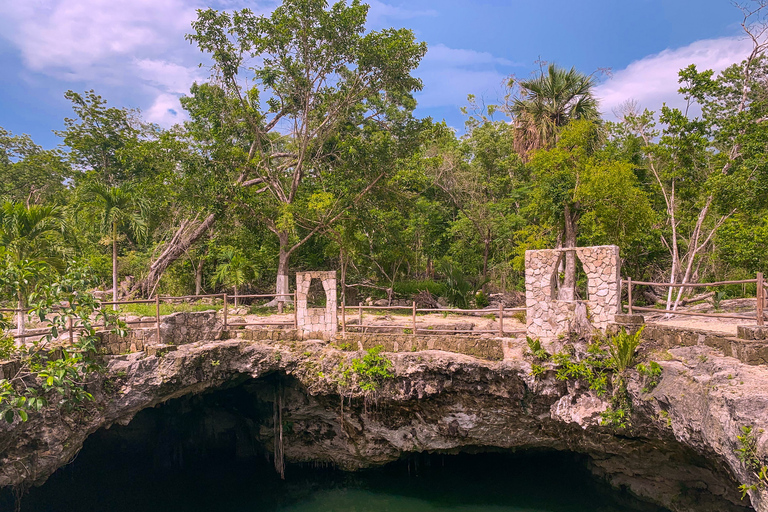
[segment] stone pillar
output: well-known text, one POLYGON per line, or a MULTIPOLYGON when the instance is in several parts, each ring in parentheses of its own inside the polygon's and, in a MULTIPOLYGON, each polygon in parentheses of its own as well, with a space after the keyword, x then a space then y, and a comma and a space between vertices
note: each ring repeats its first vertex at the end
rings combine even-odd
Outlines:
POLYGON ((578 301, 565 301, 557 299, 558 264, 564 252, 573 251, 580 262, 587 276, 587 297, 580 300, 586 305, 591 323, 597 329, 605 330, 608 325, 620 311, 620 262, 619 249, 616 245, 544 250, 526 251, 525 257, 526 271, 525 278, 527 318, 527 333, 529 337, 545 340, 551 340, 568 333, 578 301))

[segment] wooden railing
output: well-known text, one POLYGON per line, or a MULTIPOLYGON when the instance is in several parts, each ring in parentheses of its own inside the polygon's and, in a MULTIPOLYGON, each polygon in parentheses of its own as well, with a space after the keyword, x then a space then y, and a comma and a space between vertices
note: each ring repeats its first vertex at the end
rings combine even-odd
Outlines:
POLYGON ((662 283, 639 281, 634 281, 630 278, 623 280, 627 287, 628 302, 627 307, 627 313, 632 315, 636 311, 666 313, 675 315, 720 318, 752 320, 751 316, 740 315, 727 313, 706 313, 682 311, 635 306, 633 298, 633 286, 651 286, 665 288, 700 288, 733 285, 738 284, 756 284, 756 313, 755 320, 758 326, 764 326, 766 318, 766 298, 768 294, 768 284, 765 280, 763 272, 757 274, 755 279, 723 281, 708 283, 662 283))
MULTIPOLYGON (((160 308, 161 302, 170 302, 182 300, 197 300, 205 298, 221 298, 223 302, 223 318, 224 328, 228 328, 228 307, 230 300, 250 298, 272 298, 282 296, 291 297, 295 300, 295 293, 291 294, 230 295, 225 293, 221 294, 189 295, 185 296, 157 296, 153 299, 112 301, 98 301, 99 309, 106 306, 140 304, 155 304, 154 325, 157 339, 159 343, 161 339, 160 325, 161 321, 160 308)), ((51 328, 46 327, 34 329, 22 329, 22 332, 13 335, 12 339, 19 339, 23 342, 28 338, 34 338, 47 335, 52 332, 51 328)), ((240 326, 265 325, 291 325, 295 328, 298 323, 294 312, 294 322, 267 322, 236 324, 240 326)), ((20 312, 28 314, 30 310, 26 309, 0 308, 0 312, 10 312, 16 314, 20 312)), ((68 325, 68 334, 71 343, 74 337, 74 326, 71 319, 68 325)), ((146 324, 146 320, 132 320, 124 322, 129 325, 146 324)), ((98 329, 106 326, 98 323, 93 326, 98 329)), ((62 307, 53 306, 51 310, 58 310, 62 307)), ((127 316, 131 313, 120 313, 122 315, 127 316)), ((25 318, 22 324, 27 323, 25 318)))
MULTIPOLYGON (((356 307, 351 307, 358 312, 359 324, 348 326, 354 328, 394 328, 411 329, 412 334, 423 333, 471 333, 475 334, 494 333, 500 335, 525 332, 521 330, 504 330, 504 315, 511 313, 525 312, 527 308, 505 308, 501 303, 498 309, 453 309, 417 308, 415 301, 411 306, 365 306, 361 303, 356 307), (418 328, 416 318, 418 313, 434 313, 434 312, 464 315, 493 314, 498 323, 498 330, 459 330, 418 328), (363 324, 363 310, 411 310, 411 323, 407 325, 384 325, 363 324)), ((99 301, 99 307, 139 304, 154 304, 154 327, 157 341, 161 343, 161 317, 160 310, 161 303, 209 298, 222 300, 222 313, 224 329, 231 327, 264 326, 287 326, 298 327, 297 313, 295 307, 292 321, 265 321, 230 324, 229 306, 231 302, 243 299, 263 299, 281 297, 289 297, 296 303, 296 292, 288 294, 245 294, 241 295, 215 294, 177 296, 156 296, 152 299, 108 301, 99 301)), ((46 327, 26 330, 11 336, 24 342, 28 338, 34 338, 51 334, 51 328, 46 327)), ((351 308, 342 304, 340 308, 342 333, 347 333, 347 311, 351 308)), ((28 308, 23 310, 6 308, 0 308, 0 312, 22 313, 29 314, 28 308)), ((74 338, 74 326, 71 319, 68 325, 68 335, 71 343, 74 338)), ((147 320, 124 320, 127 325, 147 324, 147 320)), ((94 327, 103 329, 106 325, 97 323, 94 327)), ((131 314, 121 312, 120 315, 127 316, 131 314)), ((55 306, 51 309, 61 309, 55 306)))
POLYGON ((363 329, 367 328, 374 329, 410 329, 414 335, 420 331, 424 333, 470 333, 474 334, 495 333, 502 337, 506 334, 526 332, 522 330, 505 331, 504 326, 505 313, 525 312, 527 308, 505 308, 501 302, 498 309, 448 309, 426 308, 417 308, 415 301, 411 306, 364 306, 361 302, 357 307, 353 306, 349 308, 341 304, 341 318, 342 334, 346 334, 348 327, 363 329), (462 314, 466 315, 483 314, 492 314, 498 322, 498 329, 492 330, 458 330, 417 328, 417 313, 433 313, 431 312, 462 314), (400 325, 376 325, 363 323, 363 313, 367 310, 411 310, 411 323, 400 325), (347 325, 346 318, 347 308, 357 312, 358 323, 347 325))

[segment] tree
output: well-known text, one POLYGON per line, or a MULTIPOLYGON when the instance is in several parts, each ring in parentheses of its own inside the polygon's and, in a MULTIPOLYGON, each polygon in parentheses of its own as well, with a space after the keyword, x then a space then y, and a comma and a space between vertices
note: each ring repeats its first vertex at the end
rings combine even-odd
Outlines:
POLYGON ((433 149, 436 159, 433 166, 428 166, 427 171, 435 184, 447 197, 449 201, 461 214, 453 225, 455 232, 470 231, 472 240, 482 247, 482 274, 484 281, 488 276, 489 264, 494 243, 498 243, 502 232, 513 232, 522 219, 519 214, 521 193, 526 185, 527 173, 513 147, 513 128, 505 121, 494 121, 491 116, 495 110, 491 106, 487 115, 478 107, 474 97, 470 95, 469 100, 475 111, 466 121, 467 133, 460 141, 456 141, 452 133, 442 137, 443 141, 433 149))
POLYGON ((100 181, 110 186, 117 185, 131 178, 142 168, 133 157, 133 149, 141 143, 141 136, 148 127, 139 122, 138 111, 121 108, 107 107, 107 102, 92 90, 86 91, 83 95, 70 90, 65 93, 65 97, 72 102, 72 106, 77 118, 65 118, 65 130, 55 132, 70 149, 69 156, 72 164, 83 172, 93 172, 100 181))
MULTIPOLYGON (((600 134, 594 122, 579 120, 571 123, 563 129, 555 148, 535 151, 531 160, 533 190, 529 208, 540 219, 551 226, 557 226, 562 247, 576 247, 580 223, 586 213, 591 232, 600 231, 612 235, 605 240, 614 243, 633 238, 650 227, 654 215, 647 196, 641 189, 631 164, 615 159, 596 150, 600 134)), ((564 276, 559 295, 560 300, 571 300, 575 299, 576 269, 575 253, 566 252, 564 276)))
POLYGON ((232 286, 234 290, 235 300, 234 304, 238 307, 238 289, 248 282, 250 278, 255 276, 254 269, 244 255, 239 252, 232 246, 223 247, 220 254, 222 260, 217 267, 214 277, 214 282, 222 284, 225 286, 232 286))
POLYGON ((510 96, 511 102, 507 104, 506 110, 513 117, 515 129, 515 148, 524 159, 534 150, 553 146, 557 142, 559 130, 571 121, 580 119, 595 121, 600 119, 597 101, 593 94, 595 83, 593 75, 585 75, 573 68, 567 70, 552 63, 547 66, 546 72, 542 68, 538 75, 526 80, 510 79, 509 86, 517 90, 510 96))
POLYGON ((0 205, 0 245, 9 277, 6 281, 5 285, 16 299, 18 308, 17 325, 20 334, 24 331, 24 310, 28 294, 33 288, 38 278, 48 270, 56 268, 60 269, 63 265, 57 255, 60 245, 55 235, 61 228, 61 210, 57 206, 35 205, 26 206, 20 203, 6 202, 0 205))
POLYGON ((231 157, 230 182, 244 194, 240 198, 279 240, 276 293, 288 293, 288 267, 291 254, 314 235, 326 229, 391 171, 416 125, 410 116, 415 104, 411 93, 421 88, 421 82, 410 75, 427 49, 407 30, 364 31, 368 7, 357 0, 339 2, 329 7, 325 0, 287 0, 269 16, 255 16, 248 8, 231 14, 210 9, 199 11, 194 33, 187 37, 213 58, 214 82, 195 87, 184 104, 197 127, 191 128, 231 157))
MULTIPOLYGON (((127 183, 121 186, 109 186, 98 182, 94 182, 85 187, 85 192, 90 198, 95 201, 101 212, 101 221, 100 226, 101 232, 107 236, 112 248, 112 272, 113 298, 115 302, 119 299, 118 280, 118 244, 120 232, 129 232, 140 238, 146 237, 147 233, 146 217, 147 213, 147 203, 143 196, 127 183)), ((116 303, 112 309, 117 309, 116 303)))
POLYGON ((0 201, 10 201, 40 204, 44 202, 60 199, 66 189, 65 180, 71 177, 71 169, 64 163, 62 153, 56 149, 48 151, 35 144, 28 135, 14 135, 0 127, 0 201))
MULTIPOLYGON (((701 276, 702 255, 710 248, 719 229, 739 211, 756 209, 764 205, 768 196, 768 159, 766 155, 768 135, 768 90, 765 85, 768 74, 768 67, 763 52, 768 46, 768 21, 765 14, 768 4, 756 1, 754 9, 746 5, 741 7, 744 14, 742 26, 753 43, 753 49, 744 61, 728 68, 716 77, 711 70, 699 72, 693 64, 679 72, 679 81, 682 85, 679 91, 686 99, 686 108, 682 110, 663 106, 658 119, 661 129, 657 129, 653 113, 630 108, 624 113, 623 122, 626 129, 642 140, 646 163, 663 203, 667 228, 660 236, 671 257, 670 284, 696 282, 701 276), (695 104, 701 108, 701 117, 694 117, 690 111, 695 104)), ((667 298, 667 309, 675 310, 686 289, 681 287, 673 301, 673 288, 669 287, 667 298)))

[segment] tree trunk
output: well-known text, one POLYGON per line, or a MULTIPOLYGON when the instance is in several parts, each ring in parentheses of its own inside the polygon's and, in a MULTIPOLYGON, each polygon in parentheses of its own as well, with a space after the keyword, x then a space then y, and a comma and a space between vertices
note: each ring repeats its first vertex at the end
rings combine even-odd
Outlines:
POLYGON ((236 285, 232 288, 234 288, 234 306, 237 308, 239 306, 238 295, 238 288, 236 285))
MULTIPOLYGON (((113 301, 116 302, 118 301, 118 277, 117 254, 117 226, 115 222, 113 222, 112 227, 112 272, 113 294, 113 301)), ((118 308, 118 304, 113 304, 112 309, 116 311, 118 308)))
MULTIPOLYGON (((574 251, 567 251, 565 254, 565 264, 563 285, 559 292, 558 300, 575 300, 576 272, 576 255, 574 251)), ((566 204, 564 214, 564 248, 572 248, 576 247, 576 215, 571 213, 570 205, 566 204)))
POLYGON ((198 240, 211 228, 215 220, 215 214, 209 214, 201 223, 194 225, 193 221, 184 221, 179 228, 161 255, 150 265, 150 269, 148 274, 143 280, 139 281, 133 286, 132 291, 140 290, 144 296, 150 296, 164 272, 164 271, 180 257, 198 240))
POLYGON ((198 263, 195 270, 195 295, 200 295, 202 291, 203 268, 205 259, 201 258, 198 263))
POLYGON ((17 323, 17 334, 23 334, 25 329, 25 304, 24 295, 20 289, 17 294, 18 300, 17 323))
MULTIPOLYGON (((289 282, 288 273, 291 250, 289 247, 289 233, 286 231, 280 231, 277 233, 279 241, 279 246, 278 265, 276 283, 276 294, 289 294, 289 282)), ((264 306, 273 307, 277 306, 281 312, 285 303, 291 303, 291 298, 285 295, 278 296, 264 306)))

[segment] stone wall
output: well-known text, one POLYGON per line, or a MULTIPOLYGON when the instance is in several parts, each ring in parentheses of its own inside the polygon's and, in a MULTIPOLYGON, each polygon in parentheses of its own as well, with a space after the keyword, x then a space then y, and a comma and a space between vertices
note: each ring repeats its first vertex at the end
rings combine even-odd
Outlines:
POLYGON ((620 265, 619 248, 615 246, 597 246, 568 249, 534 250, 525 252, 525 275, 527 320, 527 335, 544 340, 550 340, 567 333, 571 328, 577 303, 584 303, 587 308, 587 317, 596 329, 605 329, 619 311, 620 303, 620 265), (573 251, 581 262, 588 279, 586 300, 557 300, 557 283, 560 259, 569 251, 573 251))
POLYGON ((198 312, 179 312, 161 317, 160 328, 161 341, 156 340, 156 326, 131 329, 126 337, 122 337, 109 333, 100 333, 100 339, 96 344, 98 353, 112 355, 142 351, 153 345, 179 345, 193 343, 200 341, 210 341, 220 339, 223 331, 223 322, 215 310, 198 312))
POLYGON ((504 360, 503 339, 493 338, 466 337, 453 335, 434 335, 430 336, 416 335, 367 334, 353 333, 347 333, 343 339, 336 340, 338 344, 350 346, 354 349, 369 349, 382 345, 384 352, 411 352, 429 350, 438 350, 463 354, 483 359, 495 361, 504 360))
MULTIPOLYGON (((716 349, 726 356, 735 358, 748 365, 763 365, 768 364, 768 340, 746 340, 711 331, 682 328, 659 324, 649 323, 645 325, 641 338, 642 342, 641 349, 657 359, 658 353, 675 348, 702 345, 716 349)), ((630 332, 634 332, 643 325, 609 324, 607 332, 613 334, 623 328, 630 332)))
POLYGON ((319 271, 315 272, 301 272, 296 274, 296 304, 297 328, 306 335, 314 333, 323 333, 325 337, 333 336, 338 330, 337 294, 336 271, 324 272, 319 271), (308 308, 307 297, 312 279, 319 279, 322 283, 326 296, 326 305, 324 309, 318 308, 308 308))

